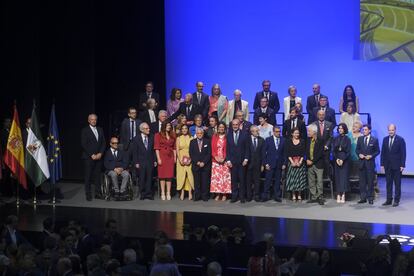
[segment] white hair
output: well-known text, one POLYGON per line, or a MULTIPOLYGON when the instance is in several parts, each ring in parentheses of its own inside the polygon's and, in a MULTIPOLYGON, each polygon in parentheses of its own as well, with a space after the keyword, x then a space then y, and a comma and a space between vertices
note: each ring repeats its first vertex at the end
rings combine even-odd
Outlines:
POLYGON ((309 125, 308 126, 308 130, 312 131, 313 133, 317 133, 317 125, 313 123, 309 125))
POLYGON ((236 89, 237 90, 234 90, 233 94, 236 95, 234 94, 238 94, 242 95, 242 91, 240 89, 236 89))
POLYGON ((139 127, 139 128, 142 133, 144 126, 149 126, 146 122, 142 122, 139 127))
POLYGON ((126 249, 126 251, 125 249, 123 253, 124 259, 124 263, 126 264, 135 263, 136 261, 136 253, 134 249, 126 249))

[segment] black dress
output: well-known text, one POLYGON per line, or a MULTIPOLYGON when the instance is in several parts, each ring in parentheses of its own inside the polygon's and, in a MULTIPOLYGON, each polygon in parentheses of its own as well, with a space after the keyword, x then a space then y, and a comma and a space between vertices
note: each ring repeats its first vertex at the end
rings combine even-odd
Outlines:
POLYGON ((349 166, 351 150, 351 142, 350 138, 346 135, 340 135, 335 137, 333 143, 333 153, 335 165, 335 175, 336 193, 342 193, 348 191, 349 187, 349 166), (336 162, 337 158, 343 161, 343 165, 339 167, 336 162))
MULTIPOLYGON (((286 191, 302 191, 306 189, 307 183, 307 175, 306 171, 305 160, 300 167, 295 167, 291 166, 290 162, 288 162, 288 167, 286 179, 286 191)), ((286 156, 295 159, 300 158, 304 158, 306 151, 306 147, 305 140, 301 139, 298 145, 294 145, 292 139, 288 139, 286 143, 286 156)))

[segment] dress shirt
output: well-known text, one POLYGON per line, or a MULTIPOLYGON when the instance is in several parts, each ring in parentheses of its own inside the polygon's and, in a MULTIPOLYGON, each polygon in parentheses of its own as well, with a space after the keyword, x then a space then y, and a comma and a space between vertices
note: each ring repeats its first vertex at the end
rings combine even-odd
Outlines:
POLYGON ((92 130, 97 141, 98 141, 99 137, 98 132, 96 126, 94 126, 90 125, 91 130, 92 130))
POLYGON ((276 149, 278 150, 280 143, 280 137, 277 137, 273 135, 273 138, 276 149))
POLYGON ((150 120, 151 123, 156 122, 156 118, 155 113, 153 110, 149 109, 148 112, 149 112, 150 120))

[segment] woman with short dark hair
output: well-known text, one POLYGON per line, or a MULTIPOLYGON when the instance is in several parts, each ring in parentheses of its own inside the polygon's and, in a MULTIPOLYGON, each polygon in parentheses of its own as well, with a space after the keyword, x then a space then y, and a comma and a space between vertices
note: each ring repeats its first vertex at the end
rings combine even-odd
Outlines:
POLYGON ((348 132, 347 124, 340 123, 337 128, 339 135, 334 138, 332 147, 335 165, 335 180, 337 196, 337 203, 345 203, 345 194, 348 190, 349 172, 349 163, 351 152, 351 139, 347 136, 348 132))

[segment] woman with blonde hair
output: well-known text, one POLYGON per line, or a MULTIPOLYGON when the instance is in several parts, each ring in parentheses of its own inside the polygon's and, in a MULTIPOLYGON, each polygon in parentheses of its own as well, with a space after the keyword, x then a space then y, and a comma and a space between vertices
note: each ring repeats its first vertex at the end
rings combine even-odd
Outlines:
POLYGON ((189 130, 187 125, 182 125, 180 130, 180 134, 176 140, 176 150, 177 154, 176 171, 176 176, 177 190, 181 192, 180 199, 184 201, 185 191, 188 191, 188 199, 192 201, 192 192, 194 188, 194 180, 192 171, 191 160, 189 152, 190 142, 192 138, 189 134, 189 130))

